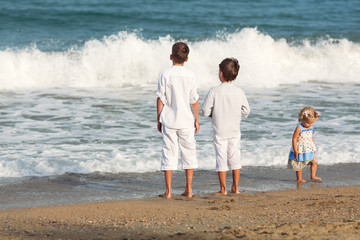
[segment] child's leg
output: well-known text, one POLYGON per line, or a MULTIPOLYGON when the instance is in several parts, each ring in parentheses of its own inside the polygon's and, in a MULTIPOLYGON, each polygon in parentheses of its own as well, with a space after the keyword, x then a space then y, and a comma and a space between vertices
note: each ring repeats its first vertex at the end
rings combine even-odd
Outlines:
POLYGON ((317 168, 317 164, 316 162, 312 162, 310 168, 311 177, 311 181, 321 181, 321 178, 320 178, 316 176, 317 168))
POLYGON ((228 140, 227 155, 229 168, 232 169, 233 185, 232 183, 231 193, 239 194, 238 184, 239 184, 240 175, 241 163, 241 159, 240 136, 232 138, 230 138, 228 140))
POLYGON ((185 169, 194 169, 198 167, 198 165, 196 155, 196 142, 194 134, 194 129, 192 128, 190 129, 184 129, 178 130, 177 134, 179 141, 179 145, 181 156, 182 164, 182 168, 185 169))
POLYGON ((193 169, 185 169, 186 177, 186 185, 184 194, 185 196, 190 198, 193 197, 192 190, 193 173, 193 169))
POLYGON ((302 176, 303 169, 299 170, 301 171, 296 171, 296 175, 298 183, 299 182, 305 182, 307 181, 303 179, 302 176))
POLYGON ((172 172, 171 170, 166 170, 165 172, 164 170, 165 179, 166 189, 164 194, 160 195, 162 197, 167 198, 171 198, 172 188, 171 188, 172 172))
POLYGON ((198 165, 196 155, 196 143, 194 135, 194 131, 193 127, 188 129, 182 129, 178 130, 179 143, 180 153, 181 151, 182 168, 185 169, 186 177, 186 185, 184 193, 182 195, 187 197, 191 197, 193 196, 192 189, 193 173, 193 169, 198 167, 198 165))
POLYGON ((218 175, 220 186, 220 192, 219 190, 218 194, 226 195, 227 194, 226 185, 226 176, 227 172, 225 171, 218 171, 218 175))
POLYGON ((217 170, 220 186, 220 190, 217 194, 223 195, 227 194, 226 183, 226 176, 228 168, 227 159, 227 139, 223 139, 219 138, 216 136, 214 136, 214 141, 216 156, 216 172, 217 170))
POLYGON ((178 151, 177 140, 177 135, 176 130, 168 128, 167 127, 163 125, 162 127, 163 139, 162 155, 161 162, 161 170, 164 171, 166 188, 165 193, 160 195, 162 197, 167 198, 171 198, 172 190, 171 184, 172 176, 172 170, 176 170, 177 168, 178 151))
POLYGON ((239 194, 240 193, 238 187, 240 176, 240 169, 236 169, 232 171, 233 183, 231 191, 231 193, 239 194))

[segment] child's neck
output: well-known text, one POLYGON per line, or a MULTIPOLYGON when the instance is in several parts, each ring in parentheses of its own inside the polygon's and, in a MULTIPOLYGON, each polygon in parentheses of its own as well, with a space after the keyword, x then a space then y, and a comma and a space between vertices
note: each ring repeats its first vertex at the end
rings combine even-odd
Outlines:
POLYGON ((182 63, 177 63, 173 61, 173 66, 184 66, 184 62, 182 63))
POLYGON ((302 122, 301 124, 304 129, 309 129, 313 126, 305 127, 303 123, 302 122))
POLYGON ((232 81, 227 81, 223 79, 221 79, 221 82, 226 84, 227 83, 232 83, 232 81))

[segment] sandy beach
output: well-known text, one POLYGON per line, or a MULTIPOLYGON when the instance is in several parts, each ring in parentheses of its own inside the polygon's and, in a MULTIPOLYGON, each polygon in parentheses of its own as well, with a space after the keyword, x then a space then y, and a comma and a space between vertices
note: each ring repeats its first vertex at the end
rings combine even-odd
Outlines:
POLYGON ((99 203, 78 205, 4 210, 0 212, 0 239, 7 239, 358 239, 360 232, 360 186, 352 187, 301 189, 289 191, 274 192, 220 196, 214 195, 195 196, 191 199, 180 196, 175 196, 171 199, 164 199, 157 197, 141 200, 99 203))

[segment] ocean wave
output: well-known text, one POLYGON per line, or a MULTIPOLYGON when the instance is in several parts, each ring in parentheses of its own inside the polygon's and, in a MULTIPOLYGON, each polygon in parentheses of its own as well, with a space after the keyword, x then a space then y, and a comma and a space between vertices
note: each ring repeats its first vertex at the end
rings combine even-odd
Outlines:
MULTIPOLYGON (((59 87, 82 88, 99 88, 133 86, 144 86, 150 84, 156 84, 159 72, 164 68, 171 65, 169 55, 174 39, 170 36, 152 40, 143 39, 137 32, 120 32, 116 35, 105 37, 101 40, 90 40, 81 48, 73 48, 63 52, 44 52, 34 47, 20 50, 10 49, 0 51, 0 89, 5 90, 36 88, 55 88, 59 87)), ((198 41, 189 42, 190 51, 189 60, 185 65, 197 74, 200 87, 215 85, 217 81, 218 64, 226 57, 235 57, 240 61, 241 69, 238 79, 241 85, 252 87, 274 87, 284 84, 294 84, 309 81, 320 81, 342 83, 351 82, 360 83, 360 44, 352 42, 346 39, 320 39, 315 42, 307 40, 295 44, 282 39, 275 39, 269 35, 260 32, 255 28, 245 28, 235 33, 219 33, 216 38, 198 41)))

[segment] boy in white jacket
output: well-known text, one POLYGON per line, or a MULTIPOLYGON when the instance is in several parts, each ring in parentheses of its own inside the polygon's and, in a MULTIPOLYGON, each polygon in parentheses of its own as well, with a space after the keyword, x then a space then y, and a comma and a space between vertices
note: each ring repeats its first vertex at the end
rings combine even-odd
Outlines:
POLYGON ((196 77, 192 72, 184 67, 184 63, 188 60, 189 48, 184 42, 176 42, 172 48, 172 53, 170 56, 173 66, 162 71, 159 77, 158 83, 157 100, 157 113, 158 131, 163 134, 163 143, 161 163, 161 169, 165 174, 165 178, 166 188, 165 193, 159 196, 166 198, 171 198, 172 190, 171 185, 172 171, 177 169, 178 161, 178 147, 181 152, 182 167, 186 173, 186 185, 184 195, 188 197, 193 197, 192 190, 193 169, 197 168, 196 149, 196 143, 194 133, 198 133, 199 129, 199 108, 196 77), (193 112, 191 111, 192 106, 193 112))
POLYGON ((221 82, 219 86, 212 88, 208 93, 204 101, 202 109, 204 116, 212 117, 212 124, 214 132, 214 141, 216 153, 216 170, 218 174, 220 185, 220 191, 217 193, 223 195, 227 194, 226 185, 226 174, 227 170, 232 170, 233 182, 231 190, 231 193, 239 194, 238 183, 239 183, 241 166, 240 157, 240 138, 241 140, 240 124, 242 117, 245 118, 250 114, 250 108, 247 99, 242 89, 234 85, 232 81, 236 79, 240 67, 238 61, 234 58, 225 58, 219 65, 219 78, 221 82))

